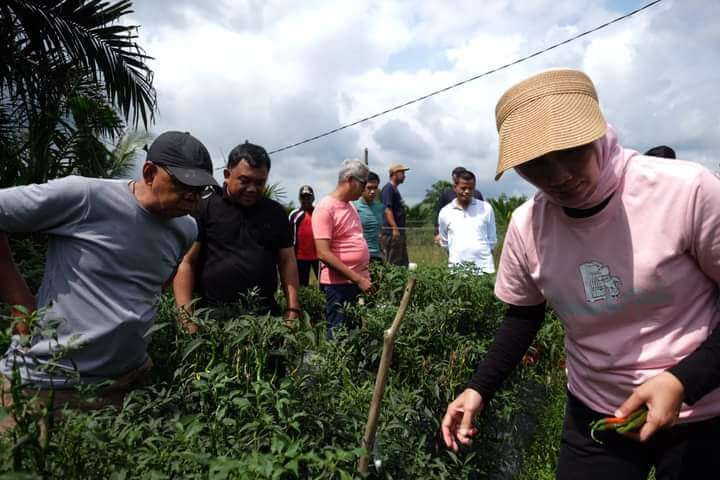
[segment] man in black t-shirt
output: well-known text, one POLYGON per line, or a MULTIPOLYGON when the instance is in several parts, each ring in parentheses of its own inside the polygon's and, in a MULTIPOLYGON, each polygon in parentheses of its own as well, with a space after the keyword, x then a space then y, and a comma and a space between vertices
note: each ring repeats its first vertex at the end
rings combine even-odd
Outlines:
POLYGON ((398 188, 404 181, 409 168, 401 164, 394 164, 389 167, 389 181, 383 188, 381 192, 381 200, 385 208, 380 240, 383 256, 385 261, 395 265, 408 266, 408 257, 405 232, 405 206, 398 188))
MULTIPOLYGON (((225 179, 222 194, 213 195, 201 202, 195 215, 199 232, 198 239, 183 259, 173 283, 177 304, 187 310, 194 291, 199 294, 203 305, 214 305, 237 302, 240 296, 255 288, 259 291, 261 309, 274 315, 282 314, 274 296, 277 286, 278 270, 288 306, 285 317, 290 320, 299 317, 298 291, 299 287, 297 267, 288 220, 281 204, 262 196, 270 168, 270 159, 263 147, 246 142, 232 149, 224 175, 225 179)), ((186 321, 186 329, 193 332, 198 327, 186 321)))

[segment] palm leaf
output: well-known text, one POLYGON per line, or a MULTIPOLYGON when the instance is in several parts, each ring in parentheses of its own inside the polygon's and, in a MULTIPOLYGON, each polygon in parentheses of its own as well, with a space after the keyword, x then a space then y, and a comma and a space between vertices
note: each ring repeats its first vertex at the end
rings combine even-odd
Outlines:
POLYGON ((37 73, 60 72, 69 66, 85 69, 98 84, 102 85, 110 102, 118 108, 123 116, 136 125, 141 120, 146 127, 154 117, 156 97, 152 84, 152 73, 145 63, 149 58, 137 44, 137 26, 112 24, 131 12, 131 0, 123 0, 112 3, 99 0, 56 0, 36 1, 6 0, 1 8, 3 19, 0 29, 2 39, 6 43, 13 40, 3 57, 7 57, 10 66, 0 70, 0 89, 4 86, 11 94, 27 97, 42 91, 41 79, 37 78, 37 73))
POLYGON ((135 160, 138 152, 146 145, 151 143, 153 137, 148 131, 132 130, 128 130, 123 135, 113 149, 111 155, 112 163, 106 175, 113 178, 124 177, 128 174, 135 164, 135 160))
POLYGON ((281 203, 287 197, 287 193, 283 186, 278 182, 265 186, 263 193, 264 197, 277 201, 281 203))

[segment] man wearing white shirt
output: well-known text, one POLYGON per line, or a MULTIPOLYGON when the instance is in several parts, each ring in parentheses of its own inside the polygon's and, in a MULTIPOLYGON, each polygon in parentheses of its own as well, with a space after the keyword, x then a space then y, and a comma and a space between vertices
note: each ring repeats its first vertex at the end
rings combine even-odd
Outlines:
POLYGON ((475 177, 473 173, 467 170, 459 174, 455 179, 454 188, 457 198, 440 210, 439 217, 439 230, 441 246, 448 248, 450 265, 466 262, 471 262, 484 273, 495 273, 492 251, 497 241, 494 214, 491 205, 487 202, 474 198, 475 184, 475 177))

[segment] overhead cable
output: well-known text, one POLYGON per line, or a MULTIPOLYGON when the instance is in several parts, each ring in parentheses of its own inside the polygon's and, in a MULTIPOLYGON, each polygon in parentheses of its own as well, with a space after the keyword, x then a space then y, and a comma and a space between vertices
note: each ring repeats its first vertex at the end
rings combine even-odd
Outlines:
POLYGON ((561 46, 598 31, 620 21, 630 17, 661 2, 663 0, 656 0, 650 2, 643 6, 626 14, 598 26, 540 50, 488 71, 461 81, 441 89, 434 91, 401 104, 352 122, 292 144, 270 151, 270 154, 278 153, 313 141, 376 118, 419 102, 434 96, 448 91, 473 81, 497 72, 526 61, 561 46))

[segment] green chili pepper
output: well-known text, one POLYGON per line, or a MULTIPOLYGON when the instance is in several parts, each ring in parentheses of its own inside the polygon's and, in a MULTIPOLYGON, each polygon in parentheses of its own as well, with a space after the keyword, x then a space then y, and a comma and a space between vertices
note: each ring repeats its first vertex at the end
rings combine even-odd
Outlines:
POLYGON ((605 417, 590 423, 590 430, 591 438, 598 443, 602 444, 603 442, 597 438, 596 439, 595 433, 599 431, 616 431, 619 433, 624 434, 640 428, 645 423, 647 416, 647 407, 642 407, 626 417, 605 417))

